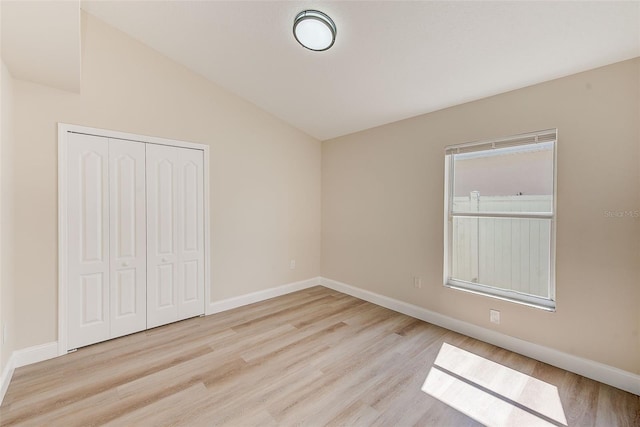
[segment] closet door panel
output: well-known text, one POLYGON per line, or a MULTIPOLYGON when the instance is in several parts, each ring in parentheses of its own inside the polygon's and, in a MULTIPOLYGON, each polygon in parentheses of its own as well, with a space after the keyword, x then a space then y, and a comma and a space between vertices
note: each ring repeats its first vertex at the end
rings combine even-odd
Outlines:
POLYGON ((73 349, 110 338, 109 287, 109 160, 107 139, 93 136, 71 133, 68 136, 67 163, 68 182, 67 186, 68 253, 68 348, 73 349))
POLYGON ((178 232, 179 238, 179 260, 178 265, 180 276, 180 282, 178 299, 179 307, 179 320, 199 315, 204 313, 204 234, 203 201, 203 151, 182 148, 179 152, 179 185, 180 183, 178 220, 179 226, 178 232))
POLYGON ((67 348, 73 349, 199 315, 205 313, 204 212, 204 154, 202 150, 88 135, 68 131, 63 144, 65 176, 61 212, 64 216, 65 250, 64 258, 66 302, 67 348))
POLYGON ((110 309, 111 317, 111 334, 112 338, 140 331, 146 329, 146 251, 145 144, 121 140, 109 139, 110 172, 110 267, 111 289, 110 309))
POLYGON ((178 250, 177 245, 179 201, 178 195, 179 149, 172 147, 151 144, 147 144, 146 151, 147 197, 147 264, 148 268, 147 283, 147 327, 151 328, 178 320, 178 250))

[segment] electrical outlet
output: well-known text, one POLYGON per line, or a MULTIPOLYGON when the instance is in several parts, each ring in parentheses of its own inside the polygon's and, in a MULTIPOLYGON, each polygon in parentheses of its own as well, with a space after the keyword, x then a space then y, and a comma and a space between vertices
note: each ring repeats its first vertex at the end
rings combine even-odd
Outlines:
POLYGON ((297 260, 294 259, 290 260, 290 269, 292 269, 292 270, 296 268, 296 261, 297 260))
POLYGON ((500 311, 491 309, 490 312, 490 321, 491 323, 500 324, 500 311))
POLYGON ((414 276, 413 278, 413 282, 414 288, 419 289, 423 288, 422 287, 422 282, 420 277, 418 276, 414 276))

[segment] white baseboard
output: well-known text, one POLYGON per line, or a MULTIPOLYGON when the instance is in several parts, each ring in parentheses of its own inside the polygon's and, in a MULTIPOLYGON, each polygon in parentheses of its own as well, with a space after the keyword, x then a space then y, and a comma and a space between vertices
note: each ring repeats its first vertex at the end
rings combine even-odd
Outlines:
POLYGON ((15 360, 14 353, 12 353, 7 362, 3 370, 2 369, 2 374, 0 380, 0 405, 3 400, 12 378, 15 368, 15 360))
POLYGON ((12 357, 15 357, 15 368, 17 368, 39 362, 53 358, 58 357, 58 343, 56 342, 49 343, 38 345, 15 351, 13 353, 12 357))
POLYGON ((206 315, 214 314, 269 299, 297 291, 320 285, 320 277, 317 277, 309 279, 263 290, 227 299, 210 303, 206 311, 206 315))
POLYGON ((24 366, 53 358, 58 356, 58 343, 56 342, 38 345, 15 351, 13 351, 9 359, 2 372, 2 375, 0 379, 0 404, 1 404, 12 378, 15 369, 24 366))
MULTIPOLYGON (((206 313, 208 315, 243 306, 319 285, 338 291, 375 304, 486 342, 515 352, 635 394, 640 396, 640 375, 529 342, 459 320, 401 301, 327 278, 317 277, 211 303, 208 307, 206 313)), ((53 342, 14 351, 3 369, 0 379, 0 405, 4 397, 15 369, 27 365, 50 359, 58 356, 58 342, 53 342)))
MULTIPOLYGON (((207 308, 206 315, 217 313, 283 295, 315 286, 320 285, 320 277, 317 277, 305 280, 267 289, 252 293, 211 303, 207 308)), ((24 366, 53 358, 59 356, 58 342, 52 342, 14 351, 8 361, 3 370, 0 380, 0 404, 1 404, 10 382, 15 369, 24 366)))
POLYGON ((638 395, 640 395, 640 375, 629 372, 594 361, 569 354, 547 347, 529 342, 469 323, 446 316, 414 305, 323 277, 319 280, 321 285, 326 287, 413 317, 515 352, 583 376, 638 395))

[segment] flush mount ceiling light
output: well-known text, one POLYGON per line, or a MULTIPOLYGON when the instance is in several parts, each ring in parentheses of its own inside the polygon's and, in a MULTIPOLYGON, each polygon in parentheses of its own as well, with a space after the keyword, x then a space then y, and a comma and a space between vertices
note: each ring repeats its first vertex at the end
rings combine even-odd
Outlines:
POLYGON ((336 35, 336 28, 335 24, 331 18, 322 12, 314 10, 306 10, 298 14, 294 19, 293 32, 296 39, 303 47, 315 51, 323 51, 328 49, 334 44, 336 35))

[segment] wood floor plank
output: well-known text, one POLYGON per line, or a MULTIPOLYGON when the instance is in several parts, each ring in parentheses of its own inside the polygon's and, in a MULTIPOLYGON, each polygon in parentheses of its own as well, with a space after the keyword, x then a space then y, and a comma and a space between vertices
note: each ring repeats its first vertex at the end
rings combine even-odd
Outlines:
POLYGON ((175 393, 169 394, 165 397, 147 405, 140 407, 133 411, 126 411, 122 416, 114 416, 109 422, 103 422, 106 420, 96 420, 99 425, 111 426, 115 427, 137 425, 179 425, 185 419, 185 415, 197 410, 208 398, 206 393, 206 389, 202 383, 196 383, 191 386, 175 393))
POLYGON ((503 426, 530 424, 564 426, 556 420, 565 417, 567 426, 640 426, 640 397, 491 345, 323 287, 315 287, 218 314, 187 320, 91 346, 58 358, 17 369, 0 408, 0 426, 24 425, 47 426, 137 425, 232 426, 324 425, 337 426, 476 426, 484 424, 503 426), (554 399, 554 413, 543 399, 554 399))
POLYGON ((640 426, 640 396, 630 394, 605 384, 599 384, 598 397, 598 405, 595 425, 599 427, 615 426, 630 427, 635 427, 640 426))
POLYGON ((114 389, 121 385, 166 369, 186 361, 208 354, 212 351, 207 347, 201 347, 195 350, 182 352, 179 356, 170 355, 164 359, 148 364, 141 360, 137 364, 118 371, 111 369, 89 373, 83 372, 78 374, 78 381, 68 381, 68 377, 61 385, 41 393, 31 395, 23 400, 12 403, 10 411, 6 414, 2 414, 2 423, 7 422, 11 424, 21 423, 37 415, 44 415, 60 407, 72 405, 83 401, 92 396, 114 389))
POLYGON ((377 411, 360 400, 357 400, 341 411, 326 424, 329 426, 342 426, 365 427, 370 426, 379 417, 379 413, 377 411))
MULTIPOLYGON (((286 401, 286 406, 280 410, 276 409, 270 410, 275 419, 285 425, 290 425, 301 421, 307 424, 312 423, 323 425, 327 423, 334 417, 334 413, 343 411, 362 396, 367 394, 370 389, 380 385, 385 380, 379 372, 387 370, 396 363, 404 363, 394 352, 380 352, 370 347, 368 354, 366 367, 363 363, 363 359, 355 360, 351 364, 343 363, 337 363, 338 369, 324 372, 324 376, 314 389, 297 396, 294 401, 286 401), (331 411, 325 411, 324 408, 331 408, 331 411)), ((390 335, 381 340, 381 346, 389 347, 394 345, 398 338, 390 335)))

